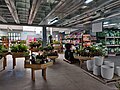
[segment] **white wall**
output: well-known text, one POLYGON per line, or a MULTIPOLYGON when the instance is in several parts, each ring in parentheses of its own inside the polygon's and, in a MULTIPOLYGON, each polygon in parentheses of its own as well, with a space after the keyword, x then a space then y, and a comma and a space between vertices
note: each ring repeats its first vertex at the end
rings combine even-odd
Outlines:
POLYGON ((26 40, 28 35, 31 36, 37 35, 36 34, 36 32, 32 32, 28 31, 29 32, 25 31, 23 32, 21 32, 21 40, 26 40))
POLYGON ((0 36, 7 36, 9 34, 5 31, 0 30, 0 36))
POLYGON ((21 33, 21 40, 26 40, 27 38, 27 36, 32 36, 36 38, 42 38, 42 33, 38 34, 37 35, 35 31, 24 31, 22 32, 21 33))

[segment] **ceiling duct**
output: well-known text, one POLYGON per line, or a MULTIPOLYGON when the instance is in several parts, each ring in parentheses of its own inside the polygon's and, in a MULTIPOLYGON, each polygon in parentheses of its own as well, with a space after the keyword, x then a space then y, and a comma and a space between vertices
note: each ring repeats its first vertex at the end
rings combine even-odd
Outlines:
POLYGON ((48 17, 52 15, 58 8, 61 8, 59 7, 65 3, 65 0, 60 0, 60 2, 56 5, 54 9, 52 9, 52 10, 42 21, 38 24, 40 25, 44 23, 44 20, 45 22, 47 18, 48 20, 48 17))
POLYGON ((29 13, 30 5, 30 0, 16 0, 16 4, 17 10, 19 17, 21 23, 27 23, 29 13))
POLYGON ((87 11, 82 13, 83 14, 77 15, 74 17, 70 19, 69 20, 68 22, 64 22, 58 25, 63 25, 64 23, 64 25, 70 22, 75 20, 75 22, 72 22, 71 25, 75 23, 76 21, 81 20, 79 19, 85 15, 89 15, 87 14, 95 12, 104 8, 106 4, 106 7, 109 6, 107 7, 112 6, 110 5, 115 3, 115 0, 110 0, 108 1, 107 1, 104 3, 100 5, 96 8, 93 8, 87 11), (114 1, 114 3, 110 3, 113 2, 114 1))
POLYGON ((14 0, 5 0, 5 2, 12 16, 17 24, 19 24, 20 23, 17 12, 15 5, 15 4, 14 0))
POLYGON ((37 13, 39 7, 42 1, 43 0, 33 0, 32 5, 32 6, 29 17, 28 22, 28 24, 32 24, 35 17, 37 13))
POLYGON ((0 21, 5 22, 3 23, 7 23, 7 22, 1 15, 0 17, 0 21))

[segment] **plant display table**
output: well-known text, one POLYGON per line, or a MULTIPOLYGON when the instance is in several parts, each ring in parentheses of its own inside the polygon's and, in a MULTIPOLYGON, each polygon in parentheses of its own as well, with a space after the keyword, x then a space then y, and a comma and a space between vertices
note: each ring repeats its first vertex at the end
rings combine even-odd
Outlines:
POLYGON ((57 50, 60 54, 63 50, 62 49, 62 45, 58 44, 54 44, 53 47, 54 45, 54 50, 57 50))
POLYGON ((16 58, 25 57, 23 52, 16 52, 18 53, 14 52, 11 52, 13 57, 13 70, 15 68, 16 64, 16 58))
POLYGON ((57 56, 48 56, 49 59, 53 60, 54 64, 55 63, 55 59, 59 57, 57 56))
POLYGON ((39 51, 38 48, 32 48, 30 49, 32 54, 32 52, 38 52, 39 51))
POLYGON ((0 53, 0 56, 1 54, 4 59, 3 62, 3 70, 5 70, 6 65, 7 67, 6 55, 11 54, 10 52, 6 52, 4 53, 0 53))
POLYGON ((31 68, 31 77, 34 82, 35 80, 35 70, 40 70, 41 68, 42 72, 42 75, 45 81, 46 79, 46 70, 48 66, 52 66, 53 64, 53 62, 48 62, 44 64, 34 64, 26 63, 25 61, 24 67, 27 68, 31 68))
POLYGON ((94 58, 92 57, 78 56, 75 56, 73 57, 80 60, 80 67, 82 67, 82 65, 84 62, 85 61, 90 60, 94 60, 94 58))

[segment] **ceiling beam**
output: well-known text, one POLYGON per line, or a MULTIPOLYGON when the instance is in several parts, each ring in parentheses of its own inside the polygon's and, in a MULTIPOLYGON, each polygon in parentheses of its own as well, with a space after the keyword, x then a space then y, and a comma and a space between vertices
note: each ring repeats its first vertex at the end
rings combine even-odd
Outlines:
POLYGON ((42 21, 38 24, 40 25, 50 16, 63 4, 63 2, 64 4, 66 0, 62 0, 54 7, 56 8, 52 9, 52 10, 42 21))
MULTIPOLYGON (((66 25, 69 22, 70 25, 72 23, 74 24, 76 22, 80 20, 82 16, 88 15, 89 13, 94 12, 100 9, 106 8, 105 7, 108 6, 108 7, 117 2, 116 1, 114 3, 111 3, 113 0, 106 1, 106 2, 98 6, 97 8, 93 8, 94 9, 89 10, 79 15, 76 15, 76 16, 68 20, 67 22, 66 21, 60 24, 59 24, 61 26, 62 24, 66 25), (74 21, 74 22, 71 22, 71 21, 74 21), (109 3, 111 3, 110 5, 109 3), (107 5, 105 6, 105 5, 107 5), (75 20, 75 21, 74 20, 75 20), (70 22, 71 22, 71 23, 70 22)), ((119 3, 120 1, 117 1, 119 3)))
POLYGON ((43 1, 41 0, 33 0, 32 5, 32 6, 29 17, 28 22, 28 24, 32 24, 36 15, 41 2, 43 1))
POLYGON ((7 23, 7 22, 1 15, 0 17, 0 21, 5 22, 3 23, 7 23))
POLYGON ((14 2, 15 4, 14 0, 5 0, 5 2, 12 16, 14 20, 17 24, 21 24, 20 23, 17 12, 16 8, 14 2))

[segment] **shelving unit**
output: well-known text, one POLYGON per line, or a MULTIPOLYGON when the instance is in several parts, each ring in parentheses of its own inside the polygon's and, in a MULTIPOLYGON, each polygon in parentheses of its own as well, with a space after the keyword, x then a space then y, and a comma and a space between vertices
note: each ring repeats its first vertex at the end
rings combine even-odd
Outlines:
POLYGON ((97 35, 98 39, 100 42, 101 44, 102 42, 104 46, 105 44, 108 49, 108 56, 115 56, 120 54, 120 30, 119 29, 115 29, 111 28, 112 29, 104 29, 104 31, 103 32, 99 32, 97 35))
POLYGON ((1 36, 0 39, 0 44, 1 44, 6 48, 10 47, 9 46, 9 40, 7 36, 1 36))
POLYGON ((84 34, 82 37, 82 46, 85 47, 90 46, 92 44, 91 39, 91 35, 89 34, 84 34))
POLYGON ((115 56, 119 54, 120 54, 120 44, 119 40, 120 42, 120 37, 115 37, 117 36, 113 37, 105 37, 106 45, 108 49, 108 52, 110 56, 113 55, 111 56, 115 56))
POLYGON ((63 38, 63 43, 70 43, 76 45, 81 45, 82 43, 82 33, 73 33, 69 35, 66 35, 64 39, 63 38))

